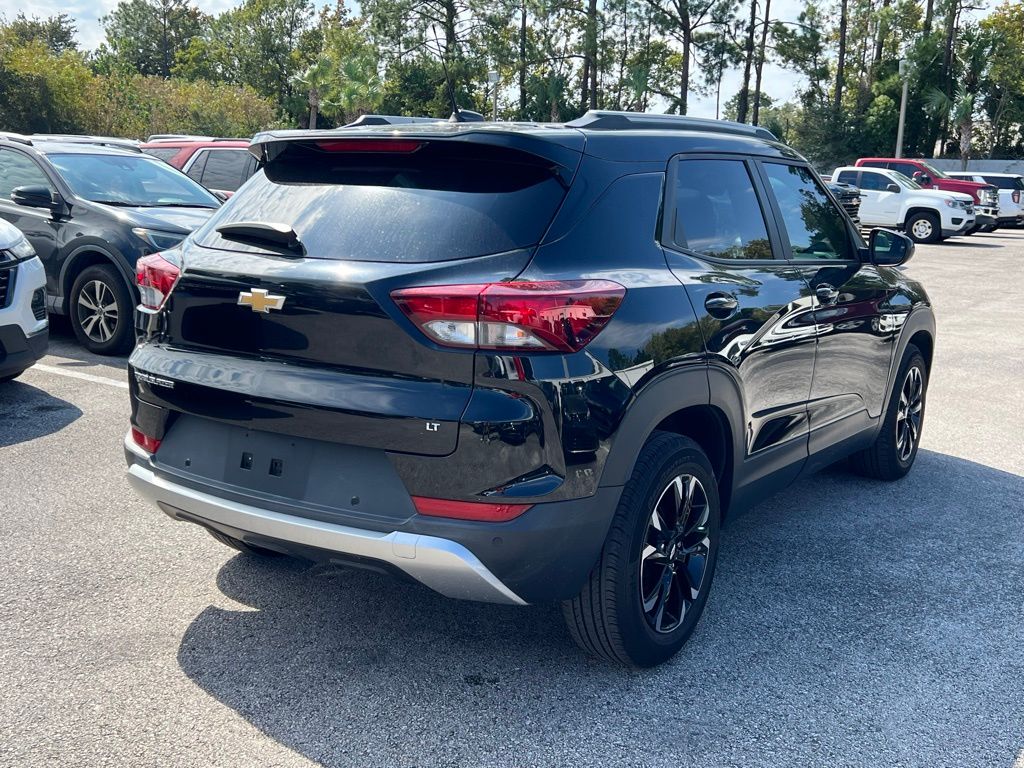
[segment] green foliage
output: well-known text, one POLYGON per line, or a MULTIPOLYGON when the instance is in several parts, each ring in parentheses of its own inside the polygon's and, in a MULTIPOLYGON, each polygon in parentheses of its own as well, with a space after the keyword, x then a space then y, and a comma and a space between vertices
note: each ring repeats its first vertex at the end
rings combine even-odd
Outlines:
POLYGON ((204 22, 204 16, 186 0, 121 0, 112 13, 100 19, 106 34, 108 50, 103 55, 111 57, 139 74, 169 76, 177 53, 189 45, 190 40, 198 34, 204 22))

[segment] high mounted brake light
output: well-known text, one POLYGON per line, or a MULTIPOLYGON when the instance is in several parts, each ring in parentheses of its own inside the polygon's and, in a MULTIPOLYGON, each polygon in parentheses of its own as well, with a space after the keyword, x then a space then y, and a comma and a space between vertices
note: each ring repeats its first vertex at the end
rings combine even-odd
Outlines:
POLYGON ((180 276, 180 268, 169 261, 161 254, 157 253, 138 259, 136 263, 136 280, 140 295, 140 306, 150 310, 157 310, 161 308, 180 276))
POLYGON ((362 152, 385 153, 402 153, 406 154, 414 152, 424 144, 420 141, 397 139, 333 139, 331 140, 320 140, 315 143, 319 149, 329 152, 362 152))
POLYGON ((420 287, 396 290, 391 293, 392 299, 422 332, 435 342, 444 346, 483 349, 570 353, 580 351, 601 332, 621 303, 627 289, 617 283, 604 280, 581 280, 577 281, 542 281, 420 287))

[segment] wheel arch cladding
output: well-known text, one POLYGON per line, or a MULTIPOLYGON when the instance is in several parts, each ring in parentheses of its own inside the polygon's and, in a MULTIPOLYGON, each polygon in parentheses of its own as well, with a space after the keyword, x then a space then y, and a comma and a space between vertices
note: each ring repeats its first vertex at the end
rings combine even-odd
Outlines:
POLYGON ((72 254, 66 261, 62 271, 61 288, 65 303, 65 312, 70 308, 70 294, 75 281, 82 272, 92 266, 110 265, 114 267, 117 272, 122 277, 131 294, 134 288, 133 281, 126 275, 125 270, 115 257, 94 247, 86 247, 72 254))
POLYGON ((937 209, 924 207, 919 205, 908 208, 903 222, 904 226, 917 214, 928 214, 937 218, 941 222, 941 217, 937 209))
POLYGON ((914 332, 907 343, 916 346, 921 353, 925 361, 927 373, 931 371, 934 348, 934 340, 933 335, 926 330, 921 330, 914 332))

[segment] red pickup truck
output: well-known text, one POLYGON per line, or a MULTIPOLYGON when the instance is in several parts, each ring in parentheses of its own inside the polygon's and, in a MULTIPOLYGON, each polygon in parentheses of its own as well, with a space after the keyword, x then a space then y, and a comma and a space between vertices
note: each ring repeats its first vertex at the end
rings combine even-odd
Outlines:
POLYGON ((874 158, 861 158, 856 161, 855 166, 885 168, 896 171, 914 180, 923 187, 972 195, 975 203, 976 222, 973 230, 966 232, 969 234, 974 231, 992 231, 997 228, 999 215, 998 202, 998 189, 992 185, 952 178, 923 160, 906 158, 874 158))

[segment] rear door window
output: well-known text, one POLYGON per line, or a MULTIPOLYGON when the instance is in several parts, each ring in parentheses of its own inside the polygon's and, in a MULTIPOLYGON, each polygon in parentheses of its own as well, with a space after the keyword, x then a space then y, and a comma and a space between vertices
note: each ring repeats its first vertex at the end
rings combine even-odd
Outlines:
POLYGON ((921 172, 921 168, 915 164, 902 162, 890 162, 888 165, 891 170, 895 170, 911 178, 913 178, 914 173, 921 172))
POLYGON ((221 150, 207 150, 208 157, 202 175, 201 183, 209 189, 236 191, 245 178, 245 172, 252 156, 246 149, 231 150, 223 149, 221 150))
POLYGON ((765 218, 748 167, 744 161, 731 159, 679 159, 673 165, 674 195, 673 231, 670 244, 681 249, 719 259, 744 259, 757 260, 773 258, 765 218))
POLYGON ((842 171, 838 176, 836 180, 838 183, 849 184, 857 187, 857 172, 853 171, 842 171))
POLYGON ((262 252, 258 245, 243 244, 223 238, 215 230, 222 225, 243 221, 282 224, 294 229, 310 258, 394 262, 427 262, 452 260, 522 249, 538 244, 562 201, 570 173, 559 173, 550 161, 516 150, 468 142, 428 141, 412 152, 333 152, 305 142, 291 142, 261 170, 196 234, 196 241, 205 246, 228 250, 262 252))

